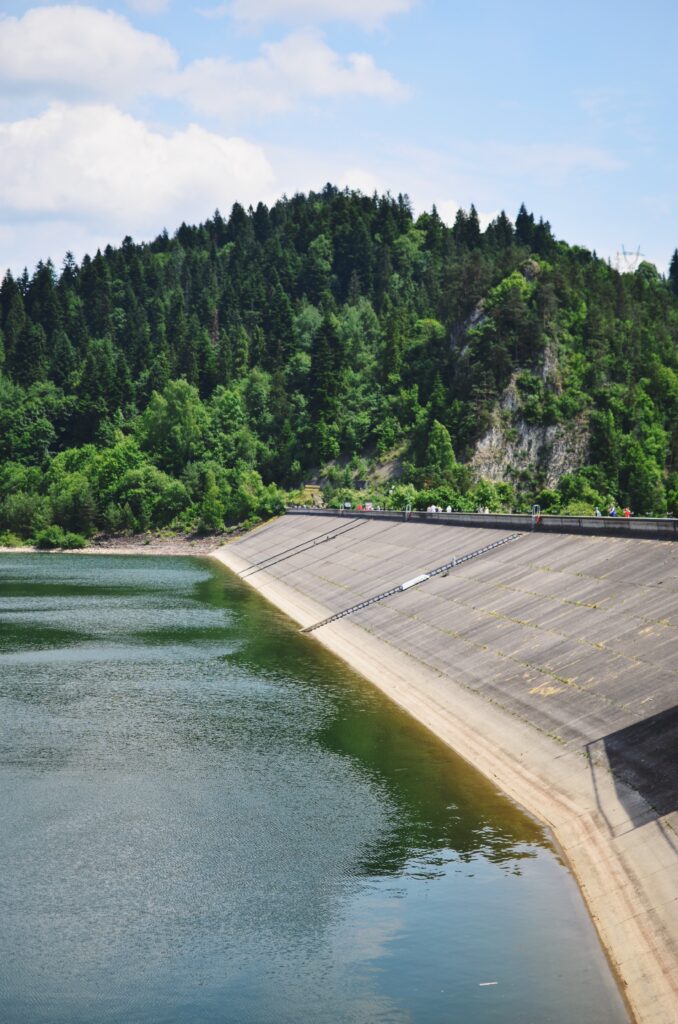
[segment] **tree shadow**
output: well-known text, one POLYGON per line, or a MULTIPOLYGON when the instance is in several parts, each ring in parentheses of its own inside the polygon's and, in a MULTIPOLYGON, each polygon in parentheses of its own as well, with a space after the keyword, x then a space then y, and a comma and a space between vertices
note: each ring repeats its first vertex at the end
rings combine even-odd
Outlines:
POLYGON ((674 834, 661 819, 678 811, 678 706, 674 706, 643 720, 585 744, 597 806, 612 835, 619 835, 654 821, 669 845, 678 852, 674 834), (628 814, 628 820, 615 826, 608 815, 603 794, 605 789, 604 778, 610 778, 610 772, 619 801, 628 814), (638 795, 642 798, 643 806, 639 806, 638 795))
MULTIPOLYGON (((602 738, 609 765, 614 777, 638 792, 661 818, 678 809, 678 709, 677 705, 602 738)), ((623 803, 622 787, 617 787, 623 803)))

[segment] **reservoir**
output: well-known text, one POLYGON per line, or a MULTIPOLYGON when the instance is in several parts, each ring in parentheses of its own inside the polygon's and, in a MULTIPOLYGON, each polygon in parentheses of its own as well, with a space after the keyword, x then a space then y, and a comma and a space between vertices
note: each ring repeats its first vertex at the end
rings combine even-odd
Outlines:
POLYGON ((187 558, 0 554, 0 1020, 18 1024, 405 1024, 622 1024, 629 1019, 575 883, 544 830, 462 760, 226 570, 206 560, 187 558))

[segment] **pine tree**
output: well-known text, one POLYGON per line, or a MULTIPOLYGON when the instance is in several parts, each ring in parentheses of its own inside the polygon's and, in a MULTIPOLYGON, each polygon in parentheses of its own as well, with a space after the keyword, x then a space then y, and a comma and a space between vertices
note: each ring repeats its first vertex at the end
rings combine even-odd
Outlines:
POLYGON ((457 462, 451 440, 449 432, 445 426, 437 420, 433 420, 430 430, 425 460, 427 474, 431 484, 436 485, 450 480, 457 466, 457 462))
POLYGON ((437 371, 434 380, 428 405, 430 418, 432 422, 438 420, 442 421, 445 416, 449 400, 439 371, 437 371))
POLYGON ((532 239, 532 249, 536 254, 545 258, 549 257, 553 249, 554 241, 549 222, 540 217, 539 221, 534 228, 532 239))
POLYGON ((455 240, 460 244, 465 244, 466 240, 466 236, 468 217, 465 210, 460 207, 457 211, 452 229, 452 234, 455 240))
POLYGON ((270 237, 272 230, 268 208, 264 203, 259 202, 251 217, 255 236, 257 241, 263 243, 270 237))
POLYGON ((535 229, 534 214, 528 213, 524 203, 520 207, 515 223, 515 233, 518 244, 530 247, 532 247, 535 229))
POLYGON ((514 239, 514 235, 513 226, 503 209, 498 216, 489 224, 486 233, 486 238, 498 247, 503 248, 510 246, 514 239))
POLYGON ((47 340, 45 332, 40 324, 34 324, 26 318, 19 340, 17 349, 14 356, 15 363, 14 378, 22 384, 28 384, 46 379, 48 369, 47 340))
POLYGON ((66 333, 60 329, 55 333, 50 354, 50 365, 49 376, 57 385, 66 391, 70 390, 76 378, 76 371, 79 365, 76 353, 66 333))
POLYGON ((111 315, 112 311, 111 279, 109 262, 98 250, 93 260, 86 256, 83 261, 79 279, 80 293, 83 301, 85 317, 92 336, 102 338, 110 334, 112 329, 111 315))
POLYGON ((199 532, 208 533, 223 529, 224 523, 225 506, 221 499, 213 470, 206 470, 203 496, 200 506, 200 515, 198 527, 199 532))
POLYGON ((7 371, 14 377, 21 350, 21 341, 26 325, 26 315, 23 297, 18 285, 8 273, 3 281, 0 291, 0 307, 3 313, 3 326, 5 341, 5 354, 7 371))
POLYGON ((322 323, 315 335, 311 349, 311 362, 309 380, 310 406, 313 413, 321 418, 331 415, 334 410, 334 401, 338 390, 341 367, 341 345, 334 317, 325 312, 322 323))
POLYGON ((40 324, 44 330, 49 344, 57 331, 61 326, 62 322, 61 311, 56 290, 56 280, 52 263, 48 259, 46 263, 39 262, 30 283, 26 299, 26 309, 28 314, 33 321, 40 324))
POLYGON ((481 244, 481 232, 478 214, 475 206, 471 204, 466 224, 465 235, 464 239, 469 248, 475 248, 481 244))
POLYGON ((291 304, 287 295, 278 281, 275 288, 271 300, 267 320, 267 342, 271 367, 283 365, 286 361, 293 348, 294 340, 294 324, 291 304))
POLYGON ((676 249, 673 254, 669 269, 669 283, 674 295, 678 296, 678 249, 676 249))
POLYGON ((392 387, 397 387, 402 369, 403 357, 406 341, 407 320, 405 310, 401 307, 397 307, 390 312, 385 321, 384 330, 384 337, 382 355, 382 370, 384 382, 389 382, 392 387))

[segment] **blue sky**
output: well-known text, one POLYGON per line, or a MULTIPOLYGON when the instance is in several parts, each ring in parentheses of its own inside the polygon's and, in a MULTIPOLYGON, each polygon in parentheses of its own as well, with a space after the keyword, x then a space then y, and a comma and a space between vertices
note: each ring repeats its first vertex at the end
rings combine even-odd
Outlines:
POLYGON ((0 0, 0 266, 18 271, 50 256, 59 266, 67 249, 78 256, 131 234, 137 241, 229 209, 235 199, 247 204, 333 183, 409 194, 417 211, 436 204, 446 220, 473 201, 484 219, 503 208, 513 217, 520 203, 551 221, 556 237, 587 246, 612 259, 621 246, 640 250, 664 272, 678 241, 677 201, 678 137, 675 127, 678 54, 678 6, 665 0, 551 4, 531 0, 458 2, 438 0, 123 0, 74 4, 0 0))

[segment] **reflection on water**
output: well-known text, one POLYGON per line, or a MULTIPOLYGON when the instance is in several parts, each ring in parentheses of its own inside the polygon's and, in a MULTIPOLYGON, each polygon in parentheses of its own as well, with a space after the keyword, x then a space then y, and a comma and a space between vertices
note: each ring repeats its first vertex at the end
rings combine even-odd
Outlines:
POLYGON ((225 571, 207 562, 179 558, 0 555, 0 915, 0 1019, 19 1024, 214 1022, 265 1024, 385 1022, 491 1024, 508 1021, 619 1024, 627 1018, 572 881, 537 826, 448 750, 225 571))

